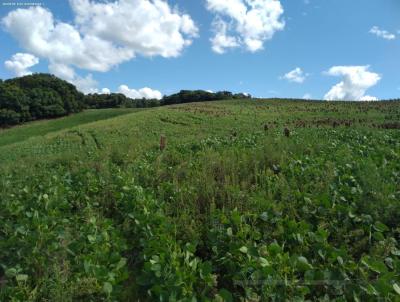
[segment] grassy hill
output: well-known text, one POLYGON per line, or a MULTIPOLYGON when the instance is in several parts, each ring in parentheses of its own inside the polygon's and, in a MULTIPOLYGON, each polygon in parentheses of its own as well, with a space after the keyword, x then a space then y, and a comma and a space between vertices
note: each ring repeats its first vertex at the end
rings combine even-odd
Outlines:
POLYGON ((10 144, 23 141, 32 137, 42 136, 52 132, 55 132, 81 125, 98 121, 134 112, 142 109, 117 108, 119 109, 88 110, 67 117, 55 119, 37 121, 21 126, 17 126, 7 129, 0 129, 0 146, 4 146, 10 144))
POLYGON ((351 300, 369 301, 398 299, 400 290, 400 228, 400 131, 400 104, 396 102, 348 103, 265 100, 237 100, 167 106, 129 113, 125 110, 82 113, 87 123, 77 115, 50 121, 30 124, 0 132, 0 222, 0 266, 3 272, 0 300, 39 301, 235 301, 351 300), (166 150, 159 151, 160 135, 167 138, 166 150))

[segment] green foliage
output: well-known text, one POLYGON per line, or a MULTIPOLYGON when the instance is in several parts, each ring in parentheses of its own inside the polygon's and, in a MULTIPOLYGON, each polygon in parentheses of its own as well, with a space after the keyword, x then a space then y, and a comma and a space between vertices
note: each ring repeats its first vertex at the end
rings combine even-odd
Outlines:
POLYGON ((120 93, 102 94, 90 94, 85 97, 85 102, 88 108, 119 108, 123 107, 128 108, 147 108, 175 104, 187 103, 205 101, 211 101, 231 99, 242 99, 251 98, 250 95, 241 93, 235 94, 227 91, 223 91, 215 93, 201 90, 182 90, 178 93, 167 96, 164 96, 162 100, 136 99, 131 99, 120 93))
POLYGON ((133 99, 129 98, 122 94, 118 93, 113 93, 109 94, 90 94, 85 97, 85 103, 88 108, 98 109, 105 108, 144 108, 155 107, 160 106, 160 101, 155 99, 156 100, 142 99, 133 99))
POLYGON ((164 96, 161 102, 162 105, 167 105, 184 103, 197 102, 211 101, 231 99, 242 99, 251 98, 251 96, 247 94, 239 93, 241 94, 234 94, 228 91, 222 91, 214 93, 212 92, 201 90, 182 90, 178 93, 167 96, 164 96))
POLYGON ((29 108, 29 99, 21 88, 17 86, 7 83, 0 83, 0 126, 5 125, 13 125, 30 119, 29 108))
POLYGON ((43 88, 34 88, 29 92, 30 102, 31 104, 30 109, 31 115, 33 119, 51 118, 66 115, 66 111, 63 106, 63 102, 62 97, 58 94, 52 89, 41 87, 43 88))
POLYGON ((45 74, 35 74, 0 82, 0 127, 9 126, 33 120, 47 118, 53 118, 67 115, 67 114, 79 112, 83 109, 83 94, 79 93, 74 86, 65 81, 59 79, 53 76, 45 74))
MULTIPOLYGON (((110 119, 119 116, 135 112, 139 109, 128 109, 125 108, 121 109, 113 109, 91 110, 86 110, 83 112, 67 117, 36 122, 27 124, 23 126, 0 130, 0 146, 3 146, 26 140, 30 138, 47 135, 73 127, 81 126, 90 123, 102 120, 110 119)), ((1 116, 1 109, 0 114, 1 116)))
MULTIPOLYGON (((383 128, 379 125, 397 122, 400 111, 398 102, 358 104, 250 100, 191 104, 144 110, 54 133, 45 137, 33 137, 17 143, 0 145, 0 222, 0 273, 5 275, 0 291, 0 301, 336 301, 397 301, 400 293, 400 230, 398 224, 400 217, 400 132, 383 128), (159 151, 160 134, 167 138, 166 149, 159 151), (284 135, 284 128, 290 129, 290 138, 284 135)), ((20 129, 30 131, 29 124, 20 129)))
MULTIPOLYGON (((44 95, 52 95, 53 99, 55 94, 62 98, 63 103, 63 107, 67 114, 78 112, 83 109, 83 100, 84 96, 82 93, 78 92, 75 86, 50 74, 35 74, 26 76, 8 80, 4 81, 7 83, 18 86, 28 94, 32 93, 35 88, 41 90, 44 95)), ((42 100, 42 102, 46 102, 46 100, 42 100)))
POLYGON ((18 124, 21 120, 21 114, 20 114, 13 110, 5 109, 0 109, 0 119, 4 125, 13 125, 18 124))

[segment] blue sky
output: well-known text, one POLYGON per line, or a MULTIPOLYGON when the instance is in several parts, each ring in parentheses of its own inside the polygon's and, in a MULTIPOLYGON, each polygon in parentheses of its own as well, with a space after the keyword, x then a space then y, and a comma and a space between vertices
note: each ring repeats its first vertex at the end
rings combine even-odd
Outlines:
MULTIPOLYGON (((322 99, 329 93, 338 99, 352 97, 361 99, 366 96, 373 96, 382 99, 399 97, 400 90, 400 0, 260 0, 266 3, 278 2, 283 10, 278 19, 281 25, 269 32, 255 33, 262 47, 250 50, 244 33, 237 29, 238 20, 217 0, 200 0, 196 1, 170 0, 166 2, 178 18, 187 15, 193 22, 193 26, 183 34, 192 44, 183 46, 173 55, 162 55, 163 51, 159 49, 152 55, 149 50, 138 51, 137 45, 143 42, 129 41, 135 52, 130 58, 117 60, 100 71, 79 58, 63 62, 62 56, 56 58, 38 46, 26 41, 32 38, 31 25, 18 20, 5 26, 4 18, 18 7, 3 4, 14 0, 0 0, 0 17, 3 21, 0 33, 0 79, 15 77, 15 63, 7 66, 2 62, 10 61, 15 53, 31 54, 40 61, 27 69, 33 72, 47 72, 50 61, 62 64, 73 70, 74 75, 62 75, 73 82, 91 75, 89 86, 94 89, 107 88, 112 91, 119 91, 122 85, 126 85, 136 93, 140 88, 147 87, 168 94, 184 89, 228 90, 236 92, 247 92, 258 97, 309 97, 322 99), (228 28, 228 35, 235 39, 237 46, 224 48, 222 54, 213 51, 211 40, 221 28, 214 24, 221 19, 228 28), (180 11, 173 11, 176 6, 180 11)), ((89 34, 77 25, 75 19, 77 13, 71 9, 71 2, 43 0, 43 6, 54 18, 54 24, 69 24, 83 36, 89 34)), ((225 0, 224 3, 246 7, 248 13, 253 8, 244 0, 225 0)), ((168 39, 154 42, 162 48, 165 43, 169 43, 168 39)), ((110 39, 119 46, 113 38, 102 32, 102 39, 110 39)), ((75 0, 75 6, 86 4, 87 0, 75 0)), ((264 19, 267 25, 272 20, 264 19)), ((30 7, 21 6, 25 11, 30 7)), ((137 2, 148 0, 131 0, 137 2)), ((69 46, 65 40, 65 47, 69 46)))

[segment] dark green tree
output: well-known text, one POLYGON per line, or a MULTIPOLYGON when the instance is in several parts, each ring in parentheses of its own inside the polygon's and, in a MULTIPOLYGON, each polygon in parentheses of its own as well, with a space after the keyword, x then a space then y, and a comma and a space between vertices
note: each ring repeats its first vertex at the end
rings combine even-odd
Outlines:
POLYGON ((80 111, 85 108, 84 99, 84 95, 77 90, 75 86, 52 75, 46 74, 35 74, 4 81, 0 81, 0 126, 8 126, 32 120, 46 118, 52 118, 62 116, 80 111))

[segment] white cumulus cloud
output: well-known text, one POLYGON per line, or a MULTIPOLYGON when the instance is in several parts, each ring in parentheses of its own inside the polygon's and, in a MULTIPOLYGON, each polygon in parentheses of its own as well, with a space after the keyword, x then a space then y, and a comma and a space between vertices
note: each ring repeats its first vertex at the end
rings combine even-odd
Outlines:
POLYGON ((301 83, 299 84, 303 83, 308 75, 309 74, 304 73, 302 69, 298 67, 295 68, 295 69, 287 73, 283 76, 282 75, 281 79, 284 79, 290 82, 301 83))
POLYGON ((264 42, 271 39, 276 32, 284 29, 285 23, 281 18, 284 11, 282 6, 279 0, 207 0, 206 6, 208 10, 216 14, 213 24, 213 30, 215 34, 211 41, 213 50, 218 53, 224 53, 227 48, 244 47, 250 52, 254 52, 263 49, 264 42))
POLYGON ((10 12, 0 21, 4 29, 12 35, 26 51, 40 58, 46 58, 49 62, 49 71, 73 83, 79 83, 84 91, 91 91, 95 82, 90 75, 83 78, 77 77, 74 70, 75 67, 85 70, 101 72, 106 72, 119 64, 130 60, 138 55, 149 57, 154 56, 161 56, 166 58, 179 56, 198 34, 198 29, 190 16, 170 7, 166 1, 160 0, 120 0, 100 2, 85 0, 69 0, 75 20, 69 24, 55 19, 51 11, 39 6, 17 9, 10 12))
POLYGON ((234 48, 239 46, 240 45, 236 37, 232 36, 229 36, 227 33, 228 24, 222 20, 218 18, 213 21, 213 27, 215 32, 215 36, 211 39, 212 49, 215 52, 219 54, 223 54, 226 50, 228 48, 234 48))
POLYGON ((373 96, 366 95, 364 96, 359 100, 364 101, 378 101, 378 98, 373 96))
POLYGON ((27 53, 15 53, 10 60, 6 60, 4 64, 6 68, 12 72, 18 77, 30 74, 33 73, 28 69, 31 67, 39 63, 39 59, 35 56, 31 54, 27 53))
POLYGON ((373 26, 370 30, 369 33, 376 35, 378 37, 388 40, 394 40, 396 37, 396 35, 385 30, 381 29, 377 26, 373 26))
POLYGON ((127 85, 120 85, 118 89, 118 92, 123 94, 128 97, 134 99, 143 99, 141 98, 150 99, 158 99, 158 100, 162 98, 162 94, 160 91, 151 89, 151 88, 146 87, 139 89, 138 90, 129 88, 127 85))
POLYGON ((180 55, 184 47, 191 44, 191 38, 198 36, 198 29, 189 15, 180 13, 176 10, 171 9, 166 1, 158 0, 118 0, 114 2, 97 2, 86 0, 70 0, 71 6, 75 15, 75 25, 84 36, 93 36, 99 39, 107 41, 115 45, 120 45, 130 50, 134 54, 149 56, 176 57, 180 55))
POLYGON ((332 87, 329 92, 325 94, 324 99, 327 100, 343 100, 358 101, 377 100, 377 98, 372 96, 365 95, 366 91, 377 84, 381 78, 379 74, 369 71, 369 65, 365 66, 335 66, 330 68, 326 73, 327 75, 343 77, 342 81, 332 87))
POLYGON ((1 20, 5 28, 20 44, 25 49, 36 56, 48 59, 53 64, 61 64, 69 66, 73 65, 80 68, 96 71, 107 71, 113 66, 130 59, 134 56, 134 52, 130 48, 116 46, 110 41, 102 39, 93 35, 82 35, 75 26, 54 20, 52 13, 48 10, 41 7, 32 7, 27 9, 18 9, 11 12, 1 20))
POLYGON ((91 93, 96 93, 98 92, 97 85, 98 87, 98 82, 94 79, 93 78, 92 74, 89 74, 84 77, 81 77, 77 75, 72 79, 68 81, 70 82, 76 86, 78 90, 86 94, 91 93))
POLYGON ((93 93, 98 93, 97 85, 98 87, 98 82, 93 78, 92 74, 89 74, 84 77, 82 77, 76 74, 74 69, 67 65, 60 63, 50 63, 49 67, 49 71, 56 76, 69 82, 75 85, 78 90, 86 94, 93 93))

